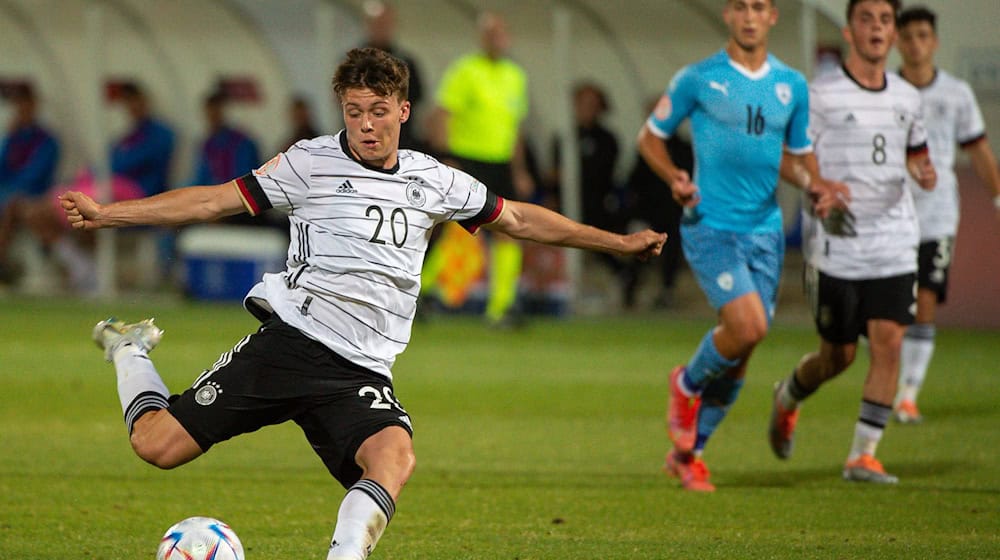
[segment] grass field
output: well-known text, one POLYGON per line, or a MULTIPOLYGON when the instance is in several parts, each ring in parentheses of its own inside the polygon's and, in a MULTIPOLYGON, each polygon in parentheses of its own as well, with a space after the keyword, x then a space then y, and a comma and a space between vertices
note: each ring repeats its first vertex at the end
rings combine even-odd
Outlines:
MULTIPOLYGON (((817 342, 809 325, 779 322, 754 358, 746 389, 705 453, 719 491, 710 495, 687 494, 659 470, 667 447, 663 421, 666 371, 688 357, 710 321, 661 315, 537 321, 519 332, 491 332, 473 318, 444 318, 415 327, 412 346, 395 365, 396 391, 414 419, 418 466, 372 559, 436 559, 965 558, 1000 558, 1000 371, 1000 339, 996 332, 940 332, 938 354, 921 400, 927 421, 919 427, 889 426, 879 456, 902 480, 898 487, 875 487, 846 483, 839 478, 858 409, 865 359, 814 396, 803 409, 794 458, 784 463, 772 458, 765 439, 771 385, 817 342)), ((343 491, 327 473, 293 424, 274 427, 219 445, 200 459, 175 471, 158 471, 133 456, 126 440, 112 370, 89 339, 90 326, 111 311, 131 320, 154 315, 167 334, 153 356, 168 386, 178 392, 256 324, 237 307, 134 300, 116 304, 0 299, 0 559, 152 559, 159 537, 171 523, 191 515, 214 515, 233 525, 254 560, 323 559, 343 491)))

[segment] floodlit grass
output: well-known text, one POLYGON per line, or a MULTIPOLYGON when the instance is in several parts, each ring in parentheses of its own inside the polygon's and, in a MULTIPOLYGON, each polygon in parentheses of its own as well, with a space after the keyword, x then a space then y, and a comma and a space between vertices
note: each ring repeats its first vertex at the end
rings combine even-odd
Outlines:
MULTIPOLYGON (((845 484, 839 477, 858 410, 865 358, 814 396, 803 409, 794 457, 785 463, 772 458, 765 439, 771 385, 817 344, 811 326, 779 322, 754 358, 745 391, 705 453, 719 491, 709 496, 686 493, 659 471, 667 444, 663 424, 666 373, 688 357, 710 321, 661 314, 600 319, 538 320, 519 332, 490 331, 474 318, 441 318, 415 327, 412 345, 395 366, 396 391, 414 420, 418 468, 402 496, 397 513, 372 559, 392 559, 957 558, 1000 558, 1000 398, 997 393, 1000 356, 997 333, 941 330, 937 354, 921 403, 927 420, 923 426, 889 426, 879 456, 902 481, 897 488, 845 484)), ((127 443, 112 370, 89 339, 90 327, 110 311, 132 320, 155 315, 167 335, 152 356, 169 387, 178 392, 257 324, 238 307, 134 300, 113 304, 7 298, 0 307, 0 559, 151 559, 163 530, 191 514, 217 516, 234 526, 253 560, 324 558, 342 493, 293 424, 274 427, 218 445, 205 456, 175 471, 160 471, 135 458, 127 443)))

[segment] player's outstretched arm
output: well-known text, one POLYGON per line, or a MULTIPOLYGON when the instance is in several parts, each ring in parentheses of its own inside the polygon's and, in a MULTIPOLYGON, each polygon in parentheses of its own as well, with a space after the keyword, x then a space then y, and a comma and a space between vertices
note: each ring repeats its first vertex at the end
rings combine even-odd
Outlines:
POLYGON ((96 229, 110 227, 141 225, 179 225, 209 221, 247 211, 234 181, 220 185, 188 187, 165 192, 151 197, 117 202, 104 205, 96 203, 91 197, 77 191, 69 191, 58 196, 68 221, 74 229, 96 229))
POLYGON ((505 200, 503 212, 497 220, 484 226, 488 229, 498 231, 519 239, 534 241, 551 245, 570 247, 623 255, 633 255, 642 260, 659 255, 667 238, 667 234, 646 230, 626 235, 617 234, 576 222, 558 213, 534 204, 505 200))

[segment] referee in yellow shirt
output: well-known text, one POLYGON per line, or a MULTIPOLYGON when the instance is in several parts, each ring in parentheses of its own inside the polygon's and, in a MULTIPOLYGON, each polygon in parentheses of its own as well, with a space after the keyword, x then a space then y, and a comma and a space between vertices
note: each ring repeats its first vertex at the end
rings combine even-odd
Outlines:
MULTIPOLYGON (((436 95, 437 105, 429 123, 430 139, 436 149, 452 164, 479 179, 496 194, 511 200, 527 200, 533 195, 534 185, 526 166, 519 126, 528 111, 527 78, 523 69, 505 56, 511 41, 504 19, 495 13, 483 13, 477 21, 482 51, 460 57, 447 68, 436 95)), ((486 312, 487 320, 498 325, 507 325, 512 319, 511 310, 516 300, 522 260, 521 248, 517 241, 505 235, 492 232, 489 270, 490 284, 486 312)), ((434 269, 433 264, 429 262, 425 269, 434 269)))

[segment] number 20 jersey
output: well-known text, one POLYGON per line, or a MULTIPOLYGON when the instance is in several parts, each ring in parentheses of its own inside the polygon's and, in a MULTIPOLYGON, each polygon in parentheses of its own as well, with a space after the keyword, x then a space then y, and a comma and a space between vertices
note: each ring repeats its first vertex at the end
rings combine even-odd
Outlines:
POLYGON ((409 341, 419 290, 423 260, 434 225, 454 220, 474 234, 480 225, 497 220, 505 203, 474 178, 417 151, 400 150, 396 169, 375 169, 353 158, 344 131, 335 136, 323 136, 301 141, 236 182, 245 204, 253 215, 273 207, 289 214, 290 239, 285 272, 265 275, 246 297, 264 298, 282 320, 352 362, 391 379, 391 366, 409 341))
POLYGON ((685 119, 690 118, 695 161, 694 184, 698 187, 701 200, 693 210, 686 210, 688 220, 695 216, 712 228, 740 233, 782 231, 782 219, 776 196, 779 166, 784 148, 793 153, 808 153, 812 147, 807 132, 809 105, 806 80, 803 75, 769 54, 762 68, 752 71, 736 63, 723 50, 710 57, 681 69, 674 77, 647 122, 649 131, 661 138, 671 136, 685 119))
POLYGON ((845 279, 870 279, 890 277, 916 271, 917 265, 918 225, 912 195, 906 183, 908 155, 927 151, 927 134, 923 123, 921 98, 917 90, 895 74, 885 74, 885 86, 878 91, 862 87, 841 67, 816 77, 810 86, 810 131, 821 174, 825 179, 847 183, 851 193, 850 211, 855 217, 854 236, 832 234, 807 215, 804 220, 804 250, 809 263, 828 275, 845 279))

